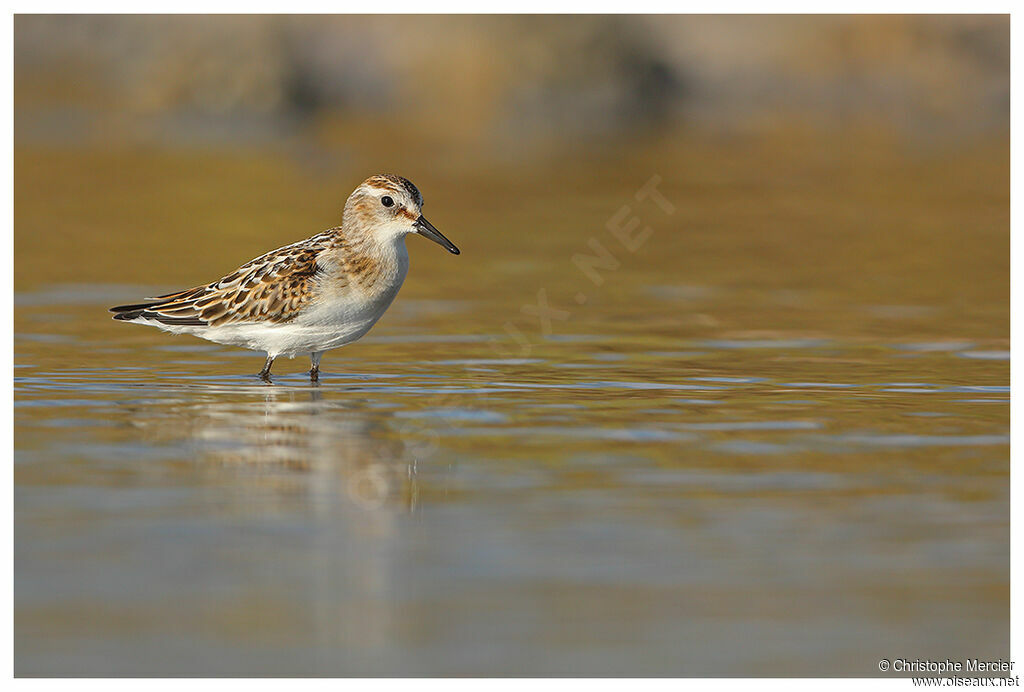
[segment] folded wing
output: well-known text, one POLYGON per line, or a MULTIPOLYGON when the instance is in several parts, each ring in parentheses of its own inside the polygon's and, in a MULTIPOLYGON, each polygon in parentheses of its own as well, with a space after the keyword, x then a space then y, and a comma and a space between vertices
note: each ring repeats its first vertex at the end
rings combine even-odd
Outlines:
POLYGON ((148 302, 111 307, 115 319, 128 321, 145 320, 170 325, 193 326, 215 326, 251 322, 286 322, 294 318, 300 309, 313 298, 324 270, 317 260, 330 248, 332 233, 326 232, 304 241, 273 251, 251 261, 217 282, 157 297, 148 302))

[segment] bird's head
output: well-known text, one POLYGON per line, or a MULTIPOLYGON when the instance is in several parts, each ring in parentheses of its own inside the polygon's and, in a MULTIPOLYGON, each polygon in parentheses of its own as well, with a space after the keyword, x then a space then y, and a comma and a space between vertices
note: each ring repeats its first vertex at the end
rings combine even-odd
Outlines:
POLYGON ((343 226, 353 232, 372 234, 379 242, 388 242, 411 233, 417 233, 434 241, 453 254, 460 254, 459 249, 422 216, 423 199, 418 189, 408 179, 394 175, 374 175, 359 185, 346 202, 343 221, 343 226))

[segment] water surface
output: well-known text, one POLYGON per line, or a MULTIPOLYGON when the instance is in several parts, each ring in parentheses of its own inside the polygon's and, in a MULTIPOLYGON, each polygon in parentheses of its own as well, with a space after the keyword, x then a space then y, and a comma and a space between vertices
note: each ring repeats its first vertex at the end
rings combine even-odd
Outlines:
POLYGON ((1008 199, 1003 158, 984 146, 934 153, 844 141, 763 141, 634 151, 628 167, 579 165, 574 192, 550 196, 567 163, 526 178, 510 169, 457 186, 458 170, 419 177, 433 222, 465 251, 456 259, 413 237, 411 278, 388 314, 363 341, 325 356, 320 386, 307 383, 304 361, 278 361, 272 386, 255 379, 262 356, 108 320, 106 306, 213 278, 252 256, 330 225, 347 176, 316 180, 285 155, 19 150, 16 196, 15 397, 15 654, 19 675, 90 674, 383 674, 874 675, 879 658, 1009 657, 1009 428, 1008 199), (653 232, 632 251, 610 232, 625 205, 653 232), (594 282, 573 257, 593 253, 594 239, 618 261, 594 282), (672 212, 635 195, 656 174, 672 212))

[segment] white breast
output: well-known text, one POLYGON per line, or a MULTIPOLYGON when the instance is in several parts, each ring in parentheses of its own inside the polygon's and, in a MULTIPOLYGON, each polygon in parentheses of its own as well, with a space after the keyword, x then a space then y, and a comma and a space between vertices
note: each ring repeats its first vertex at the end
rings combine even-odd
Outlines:
POLYGON ((362 287, 356 282, 351 282, 342 290, 335 292, 325 291, 322 298, 309 306, 301 315, 287 325, 281 325, 281 355, 293 355, 330 350, 359 339, 376 323, 392 303, 403 283, 408 271, 408 256, 403 239, 398 239, 393 257, 388 257, 392 270, 387 273, 386 278, 369 287, 362 287))

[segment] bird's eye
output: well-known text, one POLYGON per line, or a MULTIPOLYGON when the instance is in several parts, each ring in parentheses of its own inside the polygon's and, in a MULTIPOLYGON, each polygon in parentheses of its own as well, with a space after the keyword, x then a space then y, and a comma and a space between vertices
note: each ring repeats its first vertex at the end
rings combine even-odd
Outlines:
POLYGON ((394 204, 394 200, 389 196, 383 196, 381 199, 381 203, 386 207, 392 207, 394 204))

